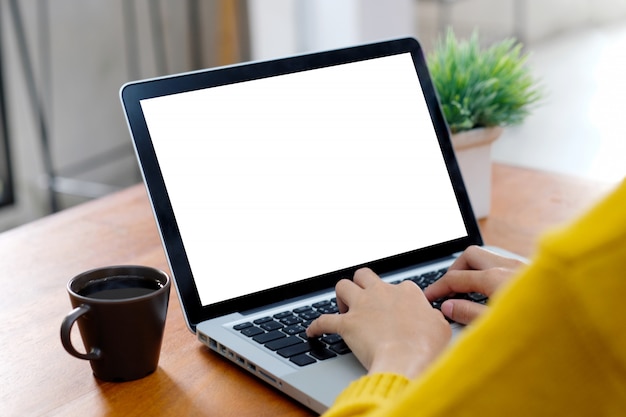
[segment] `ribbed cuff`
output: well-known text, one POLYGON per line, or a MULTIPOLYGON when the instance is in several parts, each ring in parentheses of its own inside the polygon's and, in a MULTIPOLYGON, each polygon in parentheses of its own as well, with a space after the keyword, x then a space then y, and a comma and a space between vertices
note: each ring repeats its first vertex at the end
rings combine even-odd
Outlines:
POLYGON ((375 406, 385 401, 395 397, 403 391, 409 383, 409 379, 402 375, 390 373, 377 373, 379 374, 368 375, 361 378, 350 384, 336 399, 335 405, 340 406, 344 406, 350 403, 375 406))

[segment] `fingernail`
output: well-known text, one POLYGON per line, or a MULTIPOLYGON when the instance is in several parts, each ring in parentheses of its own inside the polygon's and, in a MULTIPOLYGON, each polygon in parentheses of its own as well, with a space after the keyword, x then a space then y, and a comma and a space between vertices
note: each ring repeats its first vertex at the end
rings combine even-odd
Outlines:
POLYGON ((441 306, 441 310, 444 315, 449 318, 452 318, 453 309, 453 305, 454 303, 448 300, 446 301, 444 301, 441 306))

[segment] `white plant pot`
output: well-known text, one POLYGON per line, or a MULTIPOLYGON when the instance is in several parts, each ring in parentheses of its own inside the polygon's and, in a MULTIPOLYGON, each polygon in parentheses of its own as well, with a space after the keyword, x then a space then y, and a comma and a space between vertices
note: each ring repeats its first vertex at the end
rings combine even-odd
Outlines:
POLYGON ((487 217, 490 213, 491 201, 491 172, 492 168, 491 153, 491 147, 493 142, 503 133, 503 127, 490 127, 488 128, 478 128, 453 134, 451 138, 452 143, 469 196, 474 212, 475 217, 479 219, 487 217))

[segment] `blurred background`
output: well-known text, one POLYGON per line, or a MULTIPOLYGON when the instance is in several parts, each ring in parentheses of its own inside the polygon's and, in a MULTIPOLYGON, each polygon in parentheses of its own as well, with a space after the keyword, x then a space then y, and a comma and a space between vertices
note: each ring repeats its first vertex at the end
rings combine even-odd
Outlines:
POLYGON ((197 0, 54 0, 0 0, 0 230, 5 230, 54 212, 126 187, 141 181, 118 95, 120 87, 127 81, 251 60, 267 59, 407 35, 419 38, 427 52, 450 25, 459 37, 467 37, 477 28, 484 44, 515 36, 531 55, 528 64, 544 88, 545 98, 523 125, 507 128, 491 150, 495 161, 588 178, 595 181, 616 182, 626 176, 626 127, 623 116, 626 91, 626 6, 625 0, 197 0))

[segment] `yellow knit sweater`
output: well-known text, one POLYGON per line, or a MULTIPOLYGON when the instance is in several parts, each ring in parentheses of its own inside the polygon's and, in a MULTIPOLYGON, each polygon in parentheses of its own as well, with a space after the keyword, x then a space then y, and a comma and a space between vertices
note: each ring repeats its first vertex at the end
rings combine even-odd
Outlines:
POLYGON ((617 190, 587 214, 569 227, 545 236, 541 241, 537 256, 527 268, 492 300, 490 311, 467 329, 457 342, 418 379, 412 381, 395 374, 375 374, 358 379, 344 391, 325 415, 329 417, 352 416, 447 416, 513 417, 562 416, 626 416, 626 181, 617 190))

